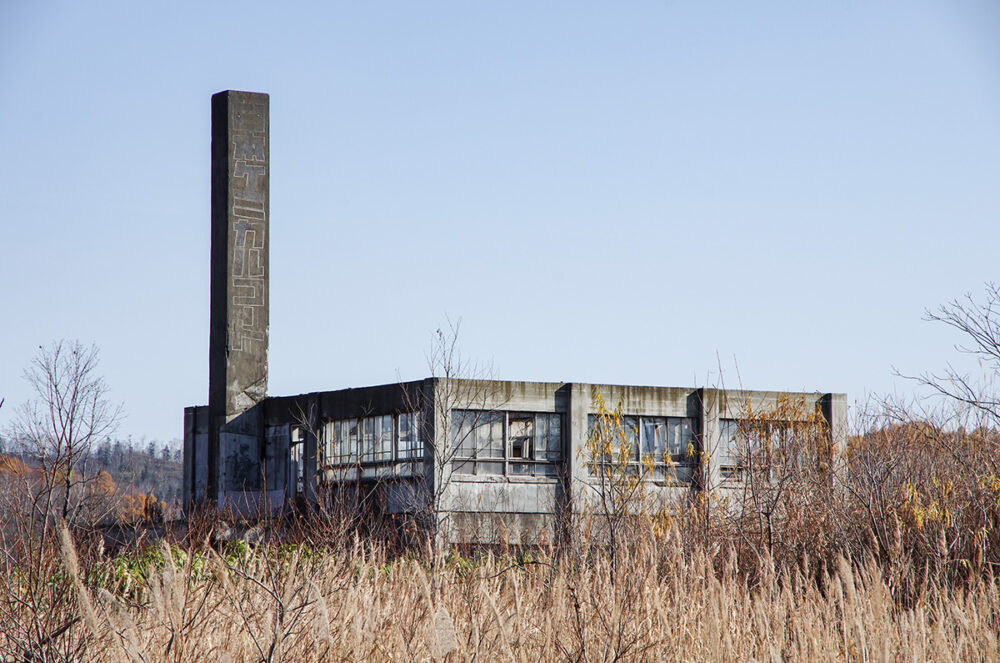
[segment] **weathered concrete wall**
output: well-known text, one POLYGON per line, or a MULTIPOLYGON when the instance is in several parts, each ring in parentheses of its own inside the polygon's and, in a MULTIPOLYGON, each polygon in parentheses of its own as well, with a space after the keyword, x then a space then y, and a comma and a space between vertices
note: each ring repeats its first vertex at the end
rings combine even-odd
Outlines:
POLYGON ((268 94, 226 91, 212 96, 212 208, 210 362, 209 406, 214 416, 221 416, 228 422, 251 408, 266 397, 267 379, 268 325, 269 191, 268 94))
MULTIPOLYGON (((443 536, 452 541, 529 544, 555 536, 555 515, 567 506, 567 475, 564 468, 562 477, 548 477, 497 475, 466 475, 453 473, 450 462, 440 463, 435 476, 440 494, 439 515, 443 536)), ((449 444, 451 410, 469 409, 516 412, 562 413, 563 469, 572 454, 567 431, 571 420, 572 384, 511 381, 441 380, 436 383, 436 399, 444 424, 444 434, 438 436, 437 448, 447 449, 449 444)))
MULTIPOLYGON (((426 502, 425 463, 421 460, 411 460, 365 465, 358 467, 332 467, 323 463, 319 437, 321 428, 328 422, 345 419, 423 411, 429 407, 427 399, 432 389, 433 379, 419 381, 303 394, 295 396, 270 398, 261 404, 265 425, 270 429, 282 425, 301 428, 306 441, 303 454, 305 498, 312 500, 319 499, 316 490, 325 484, 360 482, 367 485, 378 484, 385 487, 386 503, 383 507, 390 513, 413 512, 426 502)), ((421 435, 432 435, 432 431, 426 426, 421 435)))
MULTIPOLYGON (((496 537, 501 530, 517 538, 549 528, 559 513, 592 513, 600 509, 600 487, 585 465, 589 415, 597 413, 599 393, 610 409, 620 405, 626 415, 690 418, 700 461, 690 483, 674 483, 667 478, 648 483, 650 498, 661 504, 687 499, 704 488, 732 489, 738 482, 722 481, 715 451, 721 419, 739 418, 748 402, 757 412, 776 406, 780 400, 801 402, 802 418, 820 412, 830 425, 833 445, 842 448, 846 439, 846 397, 842 394, 800 393, 566 383, 453 380, 430 378, 420 381, 268 399, 243 416, 257 416, 269 439, 262 477, 287 475, 284 499, 294 496, 294 467, 287 458, 291 430, 299 426, 316 432, 328 421, 419 411, 424 415, 421 435, 425 443, 424 460, 365 463, 357 467, 323 466, 315 435, 306 450, 304 475, 309 486, 343 482, 382 486, 388 513, 414 512, 425 508, 436 494, 439 518, 449 536, 481 531, 496 537), (456 409, 562 414, 562 466, 558 477, 501 474, 453 474, 450 454, 451 412, 456 409), (473 527, 478 517, 483 527, 473 527)), ((250 477, 224 475, 227 481, 237 478, 252 489, 247 494, 262 490, 250 477)), ((197 424, 186 425, 186 446, 190 427, 192 440, 204 439, 205 433, 197 424)), ((190 411, 189 421, 204 421, 203 407, 190 411)), ((267 499, 280 500, 282 493, 276 492, 267 499)), ((231 447, 230 453, 249 453, 231 447)))
POLYGON ((701 397, 704 403, 702 418, 703 431, 702 442, 707 460, 703 468, 707 488, 726 491, 739 490, 743 484, 737 479, 724 477, 722 471, 722 457, 719 447, 721 437, 720 422, 724 419, 739 419, 748 407, 754 412, 761 413, 781 411, 787 416, 797 416, 801 422, 818 413, 822 415, 830 429, 832 450, 846 451, 847 423, 846 394, 810 392, 782 392, 776 391, 703 389, 701 397), (794 407, 781 407, 780 402, 793 402, 794 407))
POLYGON ((354 417, 407 412, 424 407, 424 388, 432 379, 416 381, 310 393, 293 396, 268 398, 264 405, 264 414, 267 425, 302 422, 303 417, 315 416, 319 422, 354 417))
MULTIPOLYGON (((574 392, 575 397, 573 433, 574 437, 572 452, 573 461, 572 508, 575 513, 595 512, 601 509, 602 490, 601 482, 587 468, 586 444, 588 435, 588 416, 598 412, 598 397, 602 398, 607 409, 612 411, 620 407, 624 415, 689 418, 693 420, 695 452, 700 459, 703 403, 702 390, 693 388, 595 384, 581 384, 574 392)), ((658 503, 668 503, 687 498, 701 486, 701 468, 697 468, 691 484, 672 484, 666 481, 649 482, 647 487, 651 499, 658 503)))
POLYGON ((559 519, 555 514, 533 514, 502 512, 455 512, 447 514, 442 523, 442 533, 446 540, 457 543, 464 543, 532 546, 554 541, 558 535, 559 519))

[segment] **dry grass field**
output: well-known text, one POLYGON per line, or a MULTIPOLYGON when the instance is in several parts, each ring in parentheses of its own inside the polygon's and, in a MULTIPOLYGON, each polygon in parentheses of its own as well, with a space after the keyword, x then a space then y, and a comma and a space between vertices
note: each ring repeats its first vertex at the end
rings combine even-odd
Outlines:
MULTIPOLYGON (((644 501, 641 489, 628 493, 644 510, 579 516, 564 538, 525 548, 479 550, 391 544, 386 537, 362 536, 357 522, 320 515, 266 524, 264 542, 209 543, 215 515, 182 537, 108 552, 96 530, 82 522, 69 529, 24 507, 39 502, 14 499, 28 485, 22 476, 6 482, 0 560, 0 659, 7 661, 483 661, 1000 661, 1000 588, 994 574, 1000 566, 1000 443, 988 429, 945 429, 924 423, 876 424, 851 438, 846 454, 818 466, 759 437, 739 489, 716 491, 710 499, 663 507, 644 501)), ((805 449, 801 438, 785 435, 780 441, 805 449)))
MULTIPOLYGON (((604 552, 590 551, 578 559, 556 558, 542 550, 533 558, 482 555, 471 560, 453 555, 431 567, 425 556, 409 555, 390 560, 383 553, 359 542, 322 554, 303 546, 272 547, 258 552, 244 546, 192 555, 163 546, 129 568, 107 562, 83 573, 64 535, 63 565, 72 589, 51 624, 76 622, 35 660, 150 661, 944 661, 999 660, 1000 590, 989 576, 959 589, 944 587, 929 569, 920 589, 901 604, 898 587, 874 561, 856 567, 840 557, 831 568, 813 570, 807 577, 794 565, 777 569, 764 560, 750 579, 738 571, 733 551, 685 547, 676 529, 665 537, 650 536, 618 557, 614 573, 604 552)), ((0 638, 10 654, 14 637, 26 637, 8 622, 0 638)))

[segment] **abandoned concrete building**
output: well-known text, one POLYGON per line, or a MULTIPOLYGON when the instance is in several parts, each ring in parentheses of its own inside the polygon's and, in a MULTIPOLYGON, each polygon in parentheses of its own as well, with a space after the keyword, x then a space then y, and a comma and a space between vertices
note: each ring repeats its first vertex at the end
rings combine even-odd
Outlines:
POLYGON ((584 450, 598 421, 597 396, 623 411, 631 463, 648 467, 648 485, 664 499, 680 499, 704 490, 735 485, 740 481, 739 460, 733 441, 733 429, 747 404, 760 409, 791 398, 801 404, 801 417, 816 416, 825 423, 831 449, 845 445, 846 395, 834 393, 802 393, 547 382, 496 381, 437 377, 411 382, 280 397, 267 396, 269 208, 269 111, 267 94, 226 91, 212 97, 211 290, 209 404, 184 409, 184 496, 186 508, 205 502, 240 510, 276 510, 291 502, 316 501, 323 491, 341 482, 378 486, 382 511, 399 514, 430 508, 449 515, 459 531, 475 531, 499 523, 525 538, 548 526, 556 511, 582 509, 595 472, 584 450))

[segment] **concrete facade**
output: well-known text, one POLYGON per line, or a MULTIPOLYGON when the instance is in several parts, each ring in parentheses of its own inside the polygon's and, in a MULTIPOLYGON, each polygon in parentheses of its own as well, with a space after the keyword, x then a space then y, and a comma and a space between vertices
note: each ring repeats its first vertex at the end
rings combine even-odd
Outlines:
POLYGON ((211 315, 208 405, 184 409, 184 502, 188 510, 204 502, 246 513, 278 510, 292 503, 313 503, 326 491, 347 483, 378 487, 383 498, 380 508, 389 514, 433 513, 451 539, 536 541, 554 530, 557 516, 593 509, 595 476, 586 447, 596 425, 599 396, 611 407, 620 406, 631 440, 634 467, 647 462, 649 487, 661 500, 682 500, 705 490, 735 485, 730 456, 724 451, 726 431, 749 405, 759 411, 791 399, 799 403, 802 416, 822 415, 831 449, 846 445, 846 395, 827 393, 799 393, 544 382, 490 381, 431 378, 413 382, 280 397, 267 397, 269 205, 268 97, 264 94, 226 91, 212 97, 211 315))
MULTIPOLYGON (((643 431, 665 426, 689 432, 690 461, 657 460, 647 482, 652 492, 663 502, 684 500, 707 488, 726 490, 739 486, 738 479, 724 477, 725 454, 720 453, 720 422, 740 418, 748 403, 757 411, 765 411, 782 400, 795 400, 803 416, 818 415, 828 428, 831 450, 846 446, 846 398, 845 394, 772 392, 573 383, 452 380, 429 378, 421 381, 265 399, 259 408, 265 437, 259 470, 286 501, 316 499, 317 493, 343 483, 378 486, 385 495, 381 511, 398 514, 434 510, 455 540, 536 540, 540 534, 552 534, 556 515, 596 509, 597 488, 586 446, 597 414, 598 395, 635 420, 636 440, 642 442, 643 431), (468 444, 461 422, 472 419, 471 430, 489 429, 494 437, 468 444), (540 422, 557 423, 557 434, 548 426, 546 435, 556 446, 541 443, 540 422), (518 446, 518 426, 529 425, 529 443, 518 446), (408 424, 410 415, 417 415, 415 427, 408 424), (414 437, 420 449, 414 453, 414 437)), ((186 409, 185 444, 192 462, 184 474, 193 477, 187 503, 191 505, 205 498, 199 487, 209 419, 203 407, 186 409)))

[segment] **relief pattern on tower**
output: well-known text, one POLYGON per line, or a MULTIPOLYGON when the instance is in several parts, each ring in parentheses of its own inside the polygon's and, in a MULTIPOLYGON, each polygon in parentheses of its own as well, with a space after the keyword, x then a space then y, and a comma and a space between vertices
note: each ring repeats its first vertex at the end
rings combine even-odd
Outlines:
POLYGON ((266 240, 268 204, 267 123, 267 101, 242 105, 232 118, 231 144, 232 158, 230 190, 232 197, 230 222, 232 239, 231 248, 230 292, 231 298, 230 323, 228 352, 254 352, 253 344, 266 344, 267 324, 267 263, 266 240))

